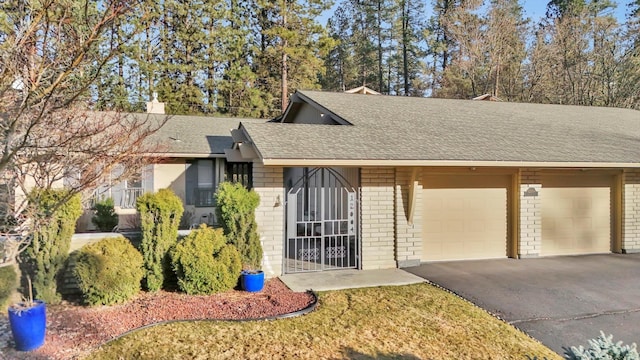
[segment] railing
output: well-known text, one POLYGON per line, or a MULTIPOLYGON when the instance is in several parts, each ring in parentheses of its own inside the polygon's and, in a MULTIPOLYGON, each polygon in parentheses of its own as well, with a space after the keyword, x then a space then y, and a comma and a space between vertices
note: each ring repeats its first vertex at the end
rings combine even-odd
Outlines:
POLYGON ((195 190, 195 207, 215 207, 215 200, 214 195, 216 190, 212 188, 199 188, 195 190))
POLYGON ((120 199, 120 203, 119 206, 123 209, 135 209, 136 205, 137 198, 141 196, 144 192, 144 188, 128 188, 122 190, 122 195, 120 199))

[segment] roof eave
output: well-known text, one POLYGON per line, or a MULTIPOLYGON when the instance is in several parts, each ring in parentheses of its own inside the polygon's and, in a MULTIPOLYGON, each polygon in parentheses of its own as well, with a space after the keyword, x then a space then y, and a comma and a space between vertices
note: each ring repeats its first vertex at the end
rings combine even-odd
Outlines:
POLYGON ((640 163, 598 162, 554 162, 532 161, 484 161, 462 160, 382 160, 360 159, 262 159, 264 166, 292 166, 304 167, 311 166, 334 166, 357 167, 369 167, 373 166, 390 167, 413 167, 417 166, 424 167, 499 167, 522 168, 607 168, 640 168, 640 163))
POLYGON ((147 157, 151 157, 172 158, 224 158, 226 154, 222 153, 187 153, 165 152, 155 152, 153 153, 148 153, 144 155, 147 157))

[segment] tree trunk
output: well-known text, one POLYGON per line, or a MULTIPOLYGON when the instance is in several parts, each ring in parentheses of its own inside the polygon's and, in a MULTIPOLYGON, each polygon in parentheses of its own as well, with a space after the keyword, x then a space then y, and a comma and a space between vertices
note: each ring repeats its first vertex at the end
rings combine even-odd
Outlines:
MULTIPOLYGON (((286 110, 288 103, 288 97, 287 95, 288 91, 287 56, 286 49, 288 45, 287 39, 282 38, 282 60, 281 69, 282 67, 281 76, 281 109, 283 112, 286 110)), ((284 30, 287 26, 287 0, 283 0, 282 15, 282 24, 284 30)))
POLYGON ((408 20, 409 16, 408 11, 408 0, 404 0, 402 3, 402 40, 403 62, 403 71, 404 93, 405 96, 409 96, 410 88, 409 84, 408 63, 408 55, 407 42, 409 41, 408 36, 408 20))

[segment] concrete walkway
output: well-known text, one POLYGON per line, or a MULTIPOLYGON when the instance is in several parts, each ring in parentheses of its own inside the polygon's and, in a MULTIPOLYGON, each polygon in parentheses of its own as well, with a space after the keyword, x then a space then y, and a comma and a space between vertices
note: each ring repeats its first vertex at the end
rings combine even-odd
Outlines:
POLYGON ((279 278, 292 290, 298 292, 309 290, 319 291, 338 290, 343 289, 397 285, 406 285, 424 282, 425 280, 418 276, 411 274, 400 269, 385 269, 381 270, 343 270, 290 274, 283 275, 279 278))

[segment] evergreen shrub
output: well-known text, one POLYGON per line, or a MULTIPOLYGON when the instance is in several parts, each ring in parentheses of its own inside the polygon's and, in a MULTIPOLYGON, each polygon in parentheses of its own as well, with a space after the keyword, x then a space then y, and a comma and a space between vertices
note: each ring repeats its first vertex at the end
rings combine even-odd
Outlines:
POLYGON ((169 249, 176 243, 178 235, 178 229, 183 212, 182 200, 169 189, 162 189, 155 193, 145 193, 137 199, 137 209, 140 215, 142 232, 142 237, 140 247, 144 262, 144 285, 147 290, 152 291, 160 290, 165 284, 165 280, 170 278, 171 270, 169 255, 169 249))
POLYGON ((98 230, 102 232, 111 232, 118 224, 118 216, 115 212, 114 203, 114 199, 109 197, 95 203, 92 209, 94 211, 94 215, 91 220, 98 230))
POLYGON ((15 268, 12 266, 5 266, 0 268, 0 306, 5 306, 13 294, 17 287, 18 283, 17 274, 15 268))
POLYGON ((221 229, 212 229, 203 224, 198 229, 194 230, 177 244, 172 252, 172 264, 178 280, 178 285, 181 290, 189 294, 211 294, 232 289, 237 283, 242 265, 240 254, 234 246, 226 243, 226 239, 221 229))
MULTIPOLYGON (((31 277, 35 298, 39 299, 51 304, 59 303, 61 297, 57 290, 58 277, 64 269, 69 252, 72 237, 75 232, 76 223, 83 211, 79 194, 72 195, 65 189, 35 189, 28 194, 29 205, 34 208, 33 227, 33 237, 26 249, 21 255, 21 264, 23 275, 31 277)), ((23 286, 23 296, 29 293, 27 287, 23 286)))
POLYGON ((255 212, 260 202, 259 196, 255 191, 246 189, 241 183, 221 182, 216 192, 216 209, 218 218, 224 230, 224 233, 229 243, 235 245, 241 255, 242 263, 244 267, 252 269, 259 269, 261 266, 263 251, 257 229, 257 224, 255 218, 255 212))
POLYGON ((143 261, 142 256, 134 246, 125 238, 120 236, 115 238, 107 238, 94 243, 83 246, 78 253, 74 273, 83 296, 84 302, 89 305, 112 305, 129 300, 139 292, 143 275, 143 261))
POLYGON ((631 345, 624 345, 622 341, 613 342, 613 335, 606 336, 604 332, 601 331, 601 335, 597 338, 588 341, 590 347, 586 349, 583 346, 573 347, 565 353, 565 358, 571 360, 640 360, 640 356, 635 343, 631 345))

